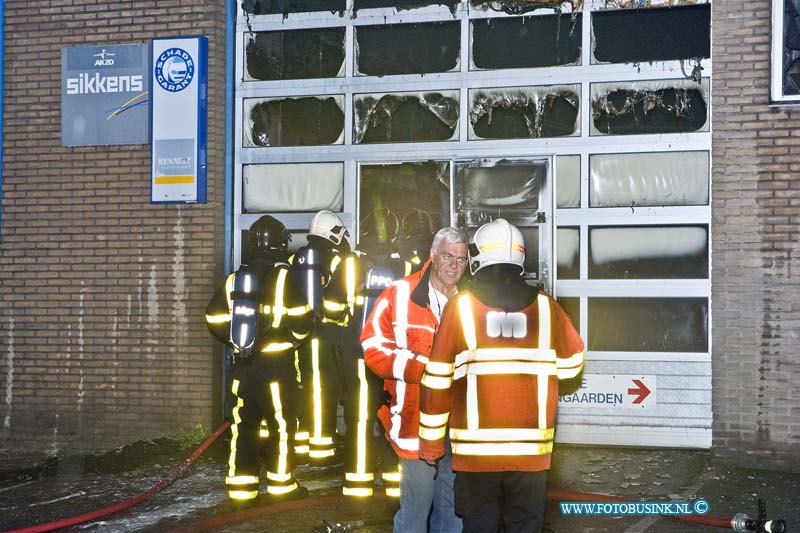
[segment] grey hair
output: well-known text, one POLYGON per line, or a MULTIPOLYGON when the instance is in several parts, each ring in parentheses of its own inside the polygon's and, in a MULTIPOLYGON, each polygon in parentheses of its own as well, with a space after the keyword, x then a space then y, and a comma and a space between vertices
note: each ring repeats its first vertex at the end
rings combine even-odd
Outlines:
POLYGON ((455 227, 444 227, 436 233, 433 239, 431 247, 431 252, 435 253, 439 245, 442 241, 446 241, 452 244, 469 244, 469 238, 467 234, 463 229, 455 227))

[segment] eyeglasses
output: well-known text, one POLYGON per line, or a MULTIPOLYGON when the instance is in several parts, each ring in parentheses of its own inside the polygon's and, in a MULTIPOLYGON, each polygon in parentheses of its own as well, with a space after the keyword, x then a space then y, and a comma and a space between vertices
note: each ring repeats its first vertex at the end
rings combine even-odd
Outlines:
POLYGON ((444 262, 451 263, 455 260, 459 266, 466 266, 468 262, 469 258, 466 256, 455 256, 448 253, 443 253, 438 255, 440 256, 444 262))

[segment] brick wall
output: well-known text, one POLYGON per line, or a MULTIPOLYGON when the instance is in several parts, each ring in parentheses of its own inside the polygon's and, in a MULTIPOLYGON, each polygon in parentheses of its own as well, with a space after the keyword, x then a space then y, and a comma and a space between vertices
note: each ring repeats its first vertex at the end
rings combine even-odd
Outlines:
POLYGON ((770 64, 770 0, 727 0, 713 3, 713 232, 712 277, 714 446, 721 452, 749 451, 759 455, 783 455, 784 450, 797 452, 800 442, 800 366, 798 343, 800 339, 800 280, 795 262, 800 252, 798 229, 800 210, 800 110, 768 108, 770 64))
POLYGON ((73 451, 106 448, 142 439, 191 430, 199 422, 207 428, 219 417, 219 354, 204 326, 203 311, 222 270, 225 42, 225 1, 199 2, 192 0, 106 1, 36 0, 5 3, 5 105, 0 262, 0 449, 73 451), (150 145, 70 148, 60 146, 60 52, 62 47, 149 42, 153 36, 205 35, 209 40, 209 161, 207 205, 150 205, 150 145))

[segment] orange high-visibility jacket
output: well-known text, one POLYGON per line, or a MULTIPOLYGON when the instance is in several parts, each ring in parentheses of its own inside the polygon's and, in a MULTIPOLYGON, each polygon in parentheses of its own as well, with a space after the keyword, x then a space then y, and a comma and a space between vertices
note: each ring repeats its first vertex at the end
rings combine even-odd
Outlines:
POLYGON ((574 378, 582 369, 584 344, 566 314, 552 297, 540 292, 535 300, 522 310, 510 312, 486 306, 469 292, 464 292, 449 301, 444 311, 440 328, 422 380, 420 414, 420 459, 433 460, 443 456, 445 435, 448 425, 453 457, 453 469, 457 471, 538 471, 549 469, 558 400, 558 379, 574 378))
POLYGON ((390 406, 380 406, 378 416, 384 427, 386 436, 399 456, 406 459, 419 459, 419 384, 433 344, 434 334, 438 324, 429 302, 428 291, 430 264, 429 260, 422 270, 394 282, 379 297, 363 328, 361 339, 366 364, 375 374, 384 379, 384 388, 391 396, 390 406))

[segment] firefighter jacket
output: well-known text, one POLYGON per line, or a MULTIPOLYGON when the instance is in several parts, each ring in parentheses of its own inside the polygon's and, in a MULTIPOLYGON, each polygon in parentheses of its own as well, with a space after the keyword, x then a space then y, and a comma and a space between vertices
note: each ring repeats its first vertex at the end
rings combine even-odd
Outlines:
POLYGON ((453 457, 453 470, 477 472, 513 470, 520 471, 537 471, 549 469, 558 400, 558 380, 575 377, 583 367, 583 342, 564 312, 553 298, 541 292, 525 307, 512 312, 486 306, 469 291, 464 291, 448 302, 430 359, 421 382, 420 457, 426 460, 435 460, 444 454, 445 434, 448 424, 453 457))
POLYGON ((378 298, 363 328, 361 340, 366 365, 377 375, 384 380, 384 389, 391 396, 390 403, 379 408, 378 416, 384 427, 388 439, 399 456, 406 459, 418 459, 419 445, 418 431, 419 417, 419 385, 433 342, 434 334, 438 325, 428 298, 430 270, 430 260, 422 270, 392 283, 378 298))
POLYGON ((215 293, 206 310, 206 323, 211 333, 220 341, 234 348, 234 353, 238 352, 238 339, 251 328, 255 329, 254 351, 258 353, 274 353, 293 348, 306 339, 312 327, 313 315, 304 295, 290 274, 289 267, 286 263, 275 263, 268 266, 244 266, 236 272, 229 275, 224 283, 215 293), (250 322, 238 320, 240 314, 253 315, 255 319, 250 322), (253 287, 252 294, 242 288, 253 287), (246 276, 253 276, 253 280, 241 279, 246 276))

